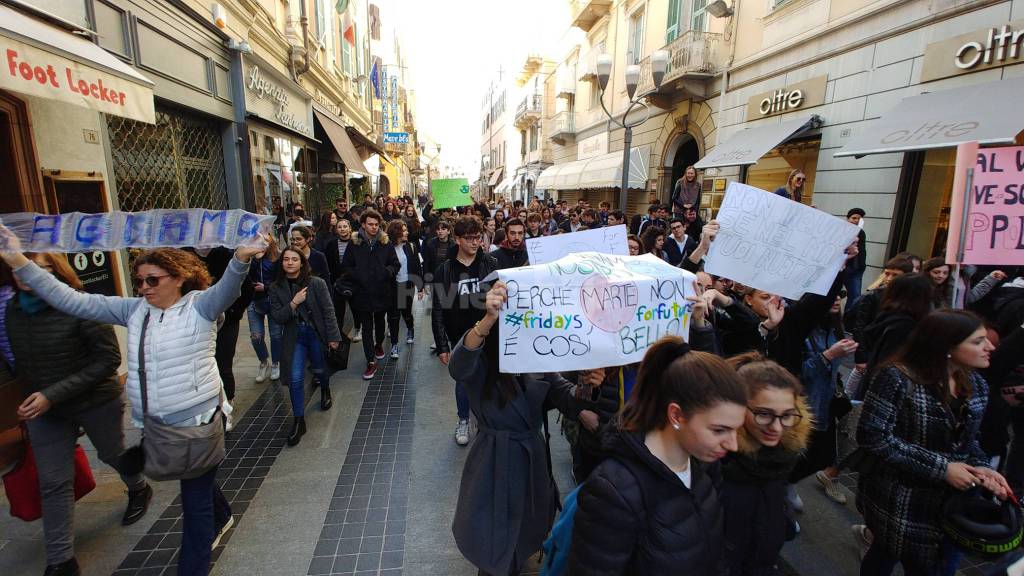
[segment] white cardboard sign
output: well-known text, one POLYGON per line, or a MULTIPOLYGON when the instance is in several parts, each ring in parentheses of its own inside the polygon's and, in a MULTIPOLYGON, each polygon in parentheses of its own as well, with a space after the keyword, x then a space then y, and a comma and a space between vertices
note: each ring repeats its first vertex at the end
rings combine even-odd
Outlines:
POLYGON ((625 256, 629 255, 627 238, 628 232, 626 225, 616 226, 529 239, 525 240, 530 265, 544 264, 558 260, 567 255, 588 251, 625 256))

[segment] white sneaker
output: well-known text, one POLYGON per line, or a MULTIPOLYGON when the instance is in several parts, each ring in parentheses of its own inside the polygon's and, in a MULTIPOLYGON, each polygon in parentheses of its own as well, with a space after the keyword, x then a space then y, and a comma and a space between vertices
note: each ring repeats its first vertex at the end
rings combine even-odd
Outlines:
POLYGON ((859 549, 862 560, 873 542, 873 535, 866 525, 860 524, 851 526, 851 531, 859 549))
POLYGON ((410 334, 407 338, 406 340, 406 344, 411 345, 414 343, 414 339, 413 335, 410 334))
POLYGON ((352 343, 353 342, 361 342, 362 338, 361 329, 355 329, 351 338, 352 343))
POLYGON ((232 415, 228 412, 225 416, 225 432, 229 432, 233 431, 234 427, 234 423, 232 415))
POLYGON ((455 437, 456 443, 460 446, 466 446, 469 442, 470 439, 469 420, 459 420, 455 433, 455 437))
POLYGON ((787 484, 785 498, 788 505, 791 510, 798 513, 802 513, 804 510, 804 504, 799 494, 797 493, 795 485, 791 484, 787 484))
POLYGON ((232 515, 221 529, 217 533, 211 547, 211 549, 217 548, 223 536, 233 527, 234 523, 234 519, 232 515))
POLYGON ((269 375, 270 371, 270 364, 269 360, 263 362, 258 366, 256 375, 255 380, 258 384, 266 381, 269 375))
POLYGON ((847 497, 840 489, 837 481, 830 477, 823 471, 818 471, 815 475, 816 480, 822 485, 827 496, 836 503, 845 504, 847 503, 847 497))
POLYGON ((398 359, 399 357, 399 348, 397 344, 394 344, 391 348, 390 354, 390 358, 394 359, 398 359))
POLYGON ((437 345, 435 344, 431 344, 429 349, 433 351, 437 349, 437 345))
POLYGON ((271 371, 270 376, 271 380, 280 380, 280 364, 276 362, 271 365, 271 371))

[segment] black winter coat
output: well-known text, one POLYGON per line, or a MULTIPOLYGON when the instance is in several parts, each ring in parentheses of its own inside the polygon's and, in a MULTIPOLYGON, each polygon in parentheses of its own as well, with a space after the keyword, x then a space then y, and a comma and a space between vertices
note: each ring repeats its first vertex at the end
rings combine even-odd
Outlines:
POLYGON ((915 321, 910 315, 899 312, 889 312, 880 314, 863 332, 860 347, 864 348, 866 353, 863 358, 863 362, 867 364, 867 369, 869 374, 873 373, 874 369, 896 354, 907 340, 916 325, 915 321))
POLYGON ((444 244, 448 247, 443 250, 443 255, 439 256, 439 240, 436 235, 424 243, 422 252, 423 258, 423 266, 425 277, 427 283, 433 282, 433 277, 440 265, 444 262, 448 260, 451 249, 455 247, 455 242, 453 237, 449 236, 448 241, 444 244))
POLYGON ((506 269, 519 267, 528 265, 528 257, 524 245, 522 249, 516 250, 503 246, 497 248, 489 254, 497 261, 497 269, 506 269))
POLYGON ((59 416, 70 416, 118 398, 123 393, 116 374, 121 361, 120 349, 111 325, 68 315, 49 306, 31 316, 21 309, 17 295, 7 302, 6 319, 6 330, 16 362, 16 375, 26 396, 39 391, 53 404, 50 412, 59 416))
POLYGON ((687 489, 678 476, 653 455, 645 445, 642 434, 616 431, 607 436, 605 447, 612 455, 594 470, 578 494, 568 573, 573 576, 656 575, 690 574, 697 575, 718 575, 724 573, 722 554, 724 546, 723 514, 718 495, 721 478, 718 464, 707 465, 691 458, 692 475, 691 488, 687 489))
POLYGON ((400 263, 386 233, 379 231, 376 241, 372 243, 366 240, 365 234, 361 231, 353 236, 352 243, 347 250, 341 268, 342 277, 351 282, 354 288, 353 295, 349 302, 354 311, 365 312, 384 312, 389 308, 394 295, 395 279, 400 263))

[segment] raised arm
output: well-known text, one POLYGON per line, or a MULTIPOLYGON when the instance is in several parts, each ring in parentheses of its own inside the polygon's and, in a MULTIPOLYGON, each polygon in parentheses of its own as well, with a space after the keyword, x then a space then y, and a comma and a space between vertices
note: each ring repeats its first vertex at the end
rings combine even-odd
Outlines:
MULTIPOLYGON (((80 292, 73 289, 20 254, 20 267, 11 266, 19 280, 30 287, 40 297, 55 308, 70 315, 107 324, 127 325, 129 316, 136 306, 140 305, 142 299, 99 295, 80 292)), ((11 265, 11 261, 5 253, 4 258, 11 265)))

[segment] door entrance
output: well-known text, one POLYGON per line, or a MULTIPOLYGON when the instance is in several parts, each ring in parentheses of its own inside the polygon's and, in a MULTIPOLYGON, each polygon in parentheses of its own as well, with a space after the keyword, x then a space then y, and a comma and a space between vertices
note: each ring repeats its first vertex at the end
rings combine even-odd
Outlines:
POLYGON ((671 166, 672 172, 669 194, 676 181, 684 175, 686 167, 693 165, 699 160, 699 151, 696 140, 688 134, 681 136, 685 139, 678 147, 673 158, 671 166))

